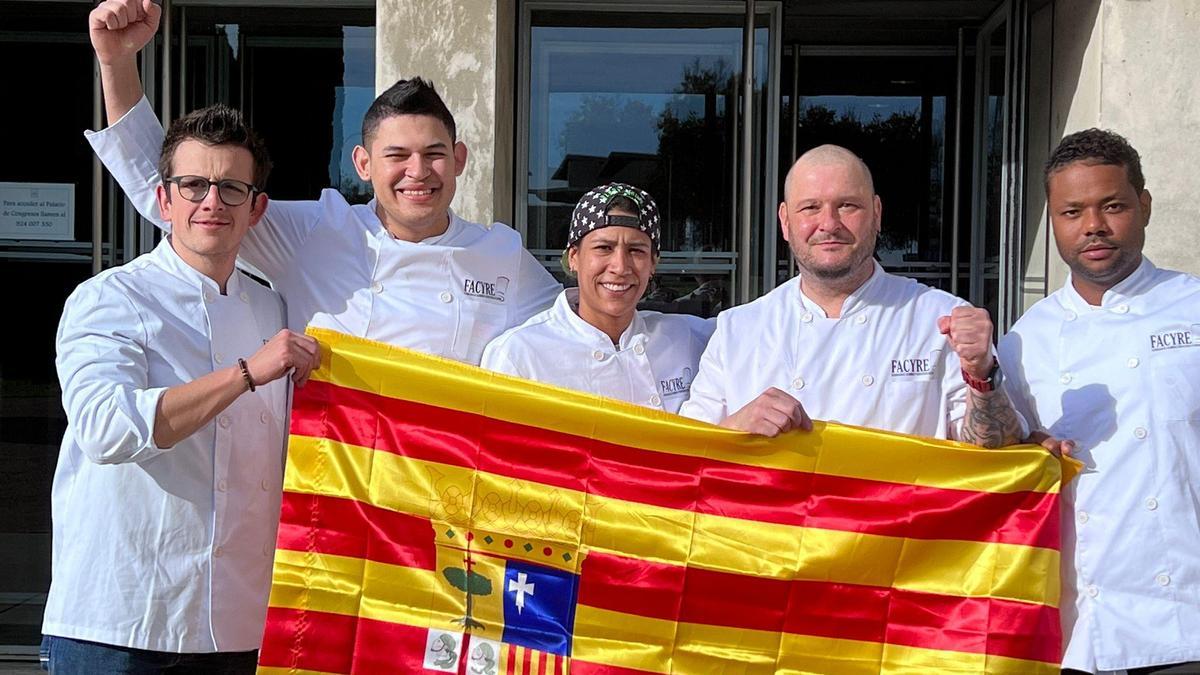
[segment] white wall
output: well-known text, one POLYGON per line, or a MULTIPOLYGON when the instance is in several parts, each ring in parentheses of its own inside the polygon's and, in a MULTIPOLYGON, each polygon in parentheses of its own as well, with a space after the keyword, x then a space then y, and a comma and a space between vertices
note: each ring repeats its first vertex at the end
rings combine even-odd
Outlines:
POLYGON ((494 168, 496 164, 497 100, 497 59, 496 46, 498 5, 506 15, 513 13, 510 5, 493 0, 430 0, 423 2, 408 0, 377 0, 377 52, 376 89, 381 92, 399 79, 421 76, 432 81, 454 116, 459 139, 469 147, 469 157, 465 173, 458 181, 457 192, 452 206, 459 215, 471 221, 490 223, 494 216, 494 168))
MULTIPOLYGON (((1052 10, 1052 41, 1032 41, 1031 78, 1038 77, 1045 50, 1051 50, 1049 120, 1044 115, 1045 94, 1031 91, 1030 152, 1030 192, 1031 210, 1036 196, 1040 205, 1040 165, 1032 161, 1046 140, 1052 148, 1065 134, 1091 127, 1107 128, 1123 135, 1140 151, 1148 187, 1154 196, 1154 207, 1145 252, 1158 265, 1200 274, 1200 257, 1193 252, 1199 213, 1192 195, 1198 185, 1197 169, 1200 164, 1200 49, 1200 3, 1196 0, 1055 0, 1052 10)), ((1061 286, 1067 274, 1047 231, 1043 217, 1028 217, 1027 237, 1047 243, 1049 263, 1045 276, 1049 291, 1061 286)), ((1029 258, 1031 272, 1038 271, 1036 253, 1029 258)), ((1039 17, 1033 16, 1036 31, 1039 17)))

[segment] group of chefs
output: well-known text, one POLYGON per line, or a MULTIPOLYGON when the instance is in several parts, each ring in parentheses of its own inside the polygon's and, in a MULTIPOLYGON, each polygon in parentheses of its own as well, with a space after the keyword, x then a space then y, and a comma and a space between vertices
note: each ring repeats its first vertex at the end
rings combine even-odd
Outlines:
POLYGON ((59 329, 57 362, 68 419, 53 490, 54 562, 44 626, 52 672, 252 672, 266 608, 287 425, 288 380, 300 387, 319 361, 319 346, 303 329, 318 326, 762 435, 811 430, 814 418, 998 448, 1030 440, 1083 461, 1086 470, 1064 491, 1064 670, 1084 672, 1187 672, 1200 652, 1200 280, 1155 266, 1141 253, 1152 206, 1137 152, 1115 132, 1090 129, 1064 137, 1044 169, 1053 239, 1070 272, 1067 284, 1028 310, 996 348, 990 315, 953 295, 886 272, 873 256, 884 213, 868 166, 848 149, 826 144, 803 153, 787 174, 778 219, 800 274, 762 297, 709 318, 637 310, 659 260, 662 220, 653 196, 637 186, 611 182, 588 191, 573 209, 562 263, 574 286, 565 289, 523 248, 519 234, 503 224, 468 223, 449 208, 469 154, 441 97, 421 78, 400 81, 379 96, 366 113, 353 165, 375 193, 369 204, 351 205, 333 188, 314 201, 271 201, 263 191, 271 165, 263 144, 237 112, 219 105, 191 113, 164 130, 141 92, 135 56, 157 31, 160 8, 149 0, 105 0, 90 14, 90 34, 100 67, 109 126, 87 138, 139 212, 169 233, 154 251, 84 282, 67 301, 59 329), (235 262, 271 283, 269 290, 239 270, 235 262))

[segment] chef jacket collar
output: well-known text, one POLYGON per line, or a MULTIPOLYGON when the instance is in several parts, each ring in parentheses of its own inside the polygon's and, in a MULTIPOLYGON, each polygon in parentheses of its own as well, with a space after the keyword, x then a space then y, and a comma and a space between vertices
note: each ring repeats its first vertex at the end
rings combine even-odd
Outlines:
POLYGON ((1127 277, 1103 293, 1100 306, 1092 306, 1078 293, 1073 284, 1073 275, 1069 273, 1064 288, 1064 297, 1067 305, 1078 313, 1097 310, 1110 310, 1116 307, 1128 304, 1153 287, 1158 268, 1143 255, 1139 266, 1127 277))
MULTIPOLYGON (((560 293, 554 304, 554 310, 570 329, 588 343, 613 351, 614 347, 612 340, 606 333, 582 319, 578 314, 579 296, 579 288, 568 288, 560 293)), ((637 310, 629 326, 623 331, 614 350, 621 351, 630 348, 640 340, 646 331, 645 321, 637 310)))
MULTIPOLYGON (((840 316, 844 318, 858 309, 867 305, 872 298, 875 290, 879 285, 879 281, 886 273, 877 261, 873 261, 873 270, 871 276, 844 300, 840 316)), ((829 318, 819 304, 806 296, 801 289, 801 285, 797 281, 797 285, 802 303, 806 310, 823 318, 829 318)))
MULTIPOLYGON (((413 244, 416 245, 439 245, 442 241, 450 238, 464 227, 465 222, 454 213, 452 209, 448 209, 449 225, 444 233, 429 237, 413 244)), ((394 238, 384 225, 377 215, 377 200, 373 197, 367 204, 370 212, 371 224, 375 229, 375 236, 379 239, 391 239, 400 243, 414 243, 412 242, 400 242, 394 238)))
MULTIPOLYGON (((200 290, 208 290, 217 295, 221 294, 220 285, 214 280, 189 265, 180 257, 171 244, 171 235, 162 238, 153 251, 152 255, 156 263, 174 276, 181 278, 200 290)), ((226 283, 226 289, 225 294, 232 296, 239 294, 241 289, 240 274, 236 266, 226 283)))

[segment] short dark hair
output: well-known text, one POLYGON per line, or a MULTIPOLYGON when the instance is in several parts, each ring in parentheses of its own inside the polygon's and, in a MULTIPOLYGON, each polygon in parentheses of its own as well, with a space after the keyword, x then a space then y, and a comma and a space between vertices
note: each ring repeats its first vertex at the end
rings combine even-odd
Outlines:
POLYGON ((1046 163, 1044 171, 1045 186, 1048 194, 1051 175, 1075 162, 1119 166, 1125 169, 1129 182, 1139 194, 1144 190, 1145 184, 1139 154, 1124 137, 1114 132, 1095 128, 1092 128, 1065 136, 1055 149, 1046 163))
POLYGON ((419 77, 406 80, 399 80, 375 99, 365 114, 362 125, 363 146, 368 145, 383 119, 400 115, 420 115, 431 116, 441 121, 448 131, 452 142, 457 142, 456 125, 452 115, 431 82, 419 77))
POLYGON ((215 104, 194 111, 172 122, 165 135, 159 162, 159 175, 165 179, 173 175, 172 163, 175 152, 179 145, 187 140, 197 140, 209 146, 232 145, 244 148, 250 152, 254 162, 253 185, 262 191, 272 168, 272 164, 265 143, 245 122, 241 112, 223 104, 215 104))

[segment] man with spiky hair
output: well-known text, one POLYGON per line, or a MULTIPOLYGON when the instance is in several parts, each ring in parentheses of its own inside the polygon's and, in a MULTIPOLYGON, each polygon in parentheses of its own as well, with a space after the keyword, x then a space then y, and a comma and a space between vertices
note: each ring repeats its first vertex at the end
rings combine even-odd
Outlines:
POLYGON ((1011 399, 1033 427, 1047 430, 1087 466, 1065 491, 1063 565, 1064 672, 1200 672, 1200 645, 1200 530, 1200 278, 1156 267, 1142 253, 1152 205, 1137 151, 1119 134, 1092 128, 1064 138, 1044 167, 1048 209, 1057 249, 1071 271, 1065 286, 1033 306, 1000 342, 999 350, 1011 399))
MULTIPOLYGON (((471 224, 449 209, 468 157, 467 146, 459 139, 452 114, 429 82, 415 78, 398 82, 377 98, 364 116, 362 145, 355 147, 352 158, 358 175, 373 186, 374 198, 366 205, 350 205, 337 190, 325 189, 317 201, 272 202, 242 248, 241 262, 270 281, 287 303, 288 325, 299 332, 312 325, 478 365, 487 342, 550 305, 562 287, 523 247, 519 234, 504 224, 471 224)), ((90 31, 100 68, 109 128, 88 135, 92 145, 141 214, 153 220, 153 190, 161 126, 142 94, 135 56, 157 31, 161 10, 152 0, 106 0, 94 11, 90 31)))
POLYGON ((265 618, 282 484, 289 376, 301 385, 319 360, 316 340, 285 329, 283 304, 275 293, 234 268, 240 245, 268 207, 263 187, 271 166, 265 147, 234 110, 218 105, 195 112, 173 123, 162 146, 162 181, 155 189, 160 215, 172 224, 171 233, 153 251, 82 283, 67 300, 58 330, 56 363, 68 422, 52 488, 53 540, 52 579, 42 628, 48 639, 50 671, 60 674, 181 672, 252 673, 265 618))

